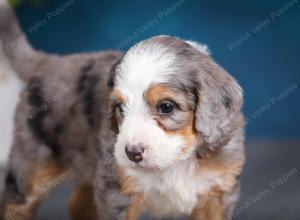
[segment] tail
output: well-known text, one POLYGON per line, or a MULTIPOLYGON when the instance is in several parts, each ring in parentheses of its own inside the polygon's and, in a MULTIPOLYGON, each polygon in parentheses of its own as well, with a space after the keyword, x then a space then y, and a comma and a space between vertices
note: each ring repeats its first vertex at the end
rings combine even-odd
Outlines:
POLYGON ((0 42, 2 46, 3 51, 9 60, 12 66, 22 80, 26 81, 32 76, 34 68, 43 58, 43 54, 34 50, 28 42, 26 35, 22 31, 20 27, 14 12, 11 7, 7 0, 0 0, 0 42))

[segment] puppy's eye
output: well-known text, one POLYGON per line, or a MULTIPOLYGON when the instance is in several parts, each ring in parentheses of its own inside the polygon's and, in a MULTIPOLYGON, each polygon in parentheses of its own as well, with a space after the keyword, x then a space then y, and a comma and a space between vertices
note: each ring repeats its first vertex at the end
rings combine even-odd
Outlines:
POLYGON ((158 111, 163 114, 167 114, 171 113, 174 109, 175 108, 175 104, 169 101, 165 101, 165 102, 160 103, 158 107, 158 111))
POLYGON ((115 110, 119 115, 123 117, 123 116, 125 109, 125 105, 123 103, 119 103, 115 105, 115 110))

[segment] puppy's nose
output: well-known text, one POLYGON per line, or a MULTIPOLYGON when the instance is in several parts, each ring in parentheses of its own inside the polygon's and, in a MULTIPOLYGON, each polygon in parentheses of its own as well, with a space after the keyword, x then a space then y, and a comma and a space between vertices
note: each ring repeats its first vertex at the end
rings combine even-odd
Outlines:
POLYGON ((141 162, 143 160, 144 146, 141 144, 137 144, 139 145, 126 145, 125 150, 126 153, 129 159, 134 162, 137 163, 141 162))

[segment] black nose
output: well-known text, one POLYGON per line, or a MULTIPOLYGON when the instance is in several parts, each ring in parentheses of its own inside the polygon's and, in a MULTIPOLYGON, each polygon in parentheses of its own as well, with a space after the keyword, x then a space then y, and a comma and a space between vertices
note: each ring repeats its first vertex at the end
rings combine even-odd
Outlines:
POLYGON ((139 145, 126 145, 125 150, 125 151, 129 159, 134 162, 137 163, 141 162, 143 159, 144 148, 142 144, 138 144, 139 145))

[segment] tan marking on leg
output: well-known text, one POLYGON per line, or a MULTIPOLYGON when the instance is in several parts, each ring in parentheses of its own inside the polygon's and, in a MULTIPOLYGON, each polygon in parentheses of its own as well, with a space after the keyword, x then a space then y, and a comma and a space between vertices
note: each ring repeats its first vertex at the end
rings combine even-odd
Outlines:
POLYGON ((228 219, 226 211, 224 206, 222 203, 222 197, 223 195, 222 190, 217 190, 215 189, 207 195, 203 197, 202 195, 201 198, 200 197, 197 205, 194 209, 192 213, 191 218, 193 220, 226 220, 228 219))
POLYGON ((243 160, 230 161, 225 162, 220 155, 222 153, 220 149, 219 151, 209 151, 205 152, 198 161, 199 165, 199 172, 204 169, 211 172, 216 173, 222 180, 222 185, 213 186, 207 194, 208 195, 199 197, 198 204, 193 211, 192 218, 194 220, 226 220, 230 218, 228 208, 225 207, 226 204, 223 204, 223 196, 226 194, 230 194, 236 185, 238 180, 237 181, 237 176, 239 176, 242 170, 244 162, 243 160))
POLYGON ((72 194, 72 195, 69 201, 69 207, 70 215, 72 220, 97 220, 97 212, 94 197, 94 191, 93 187, 89 184, 85 183, 83 183, 78 186, 72 194))
POLYGON ((47 196, 51 191, 63 182, 74 173, 70 170, 68 170, 63 166, 56 161, 52 161, 48 163, 45 166, 39 167, 41 165, 36 165, 37 168, 35 169, 31 178, 31 183, 29 189, 29 193, 32 194, 39 195, 43 196, 43 195, 47 196))
POLYGON ((26 204, 10 204, 5 207, 5 213, 4 215, 6 220, 31 220, 35 218, 36 212, 39 206, 40 202, 48 196, 50 192, 60 184, 67 178, 72 175, 72 171, 66 171, 66 169, 55 161, 51 161, 45 165, 35 164, 32 175, 31 174, 30 183, 26 195, 26 204))
POLYGON ((141 193, 137 193, 133 195, 132 195, 131 199, 131 203, 128 210, 127 220, 137 220, 141 216, 145 209, 144 202, 144 198, 142 194, 141 193))
POLYGON ((242 170, 244 163, 244 159, 238 160, 225 161, 222 155, 222 149, 214 151, 206 151, 200 156, 198 161, 199 165, 199 172, 204 169, 205 170, 217 174, 222 180, 222 184, 213 186, 207 194, 207 195, 199 197, 198 205, 194 209, 192 215, 192 220, 226 220, 230 218, 229 214, 230 215, 228 207, 226 209, 223 199, 225 194, 230 194, 234 189, 237 183, 237 176, 239 176, 242 170))
POLYGON ((123 169, 119 167, 118 170, 118 175, 120 179, 121 189, 123 194, 129 195, 137 193, 136 186, 134 179, 126 175, 124 170, 123 169))

